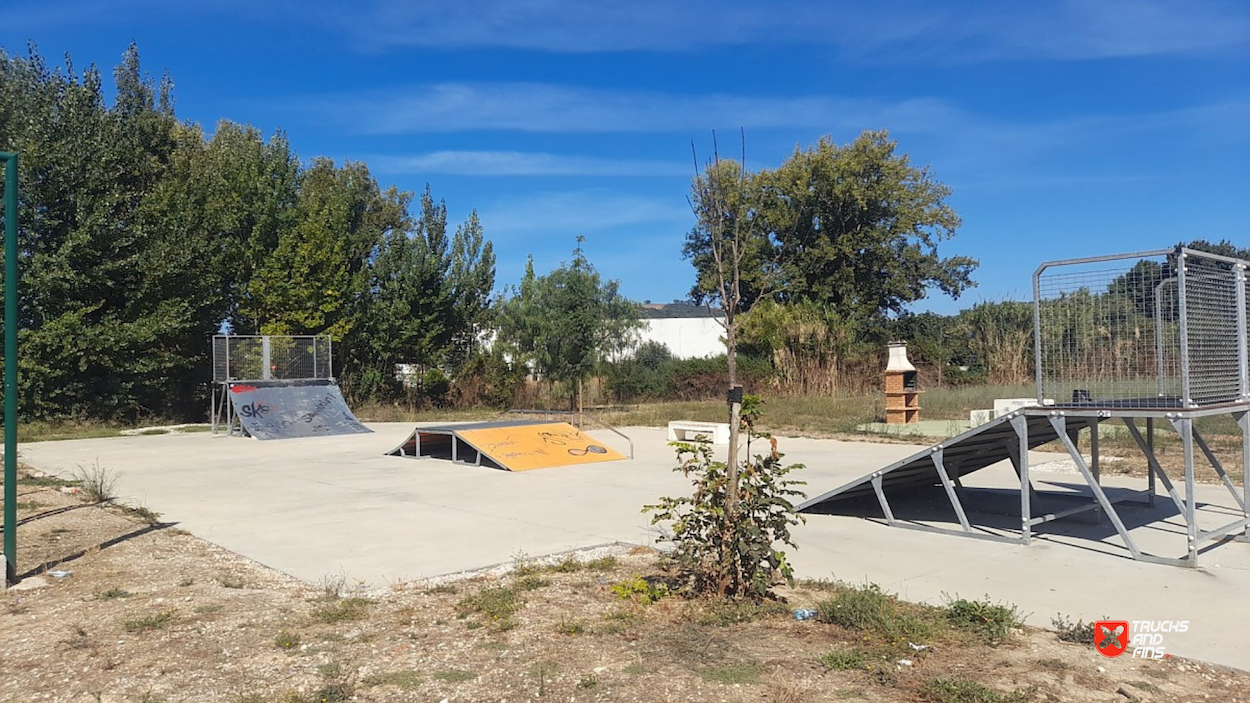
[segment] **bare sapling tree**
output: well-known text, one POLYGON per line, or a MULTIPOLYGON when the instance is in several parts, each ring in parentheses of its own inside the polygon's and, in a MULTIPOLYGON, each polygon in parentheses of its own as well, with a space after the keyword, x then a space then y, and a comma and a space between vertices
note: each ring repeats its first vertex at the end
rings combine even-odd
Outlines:
POLYGON ((685 252, 689 258, 701 259, 712 265, 700 268, 712 274, 700 276, 695 285, 695 298, 701 298, 725 331, 730 436, 727 457, 728 493, 726 503, 726 523, 731 524, 737 513, 740 465, 739 446, 742 406, 742 388, 737 376, 737 320, 771 292, 776 283, 760 273, 775 271, 775 267, 760 266, 761 242, 767 242, 767 230, 761 226, 762 215, 758 206, 754 176, 745 166, 745 133, 742 131, 742 151, 740 161, 721 160, 715 133, 713 131, 713 153, 701 170, 696 148, 692 145, 692 154, 696 171, 689 202, 696 219, 695 227, 688 237, 685 252), (751 286, 751 294, 747 295, 744 286, 751 286), (715 316, 717 305, 722 317, 715 316))

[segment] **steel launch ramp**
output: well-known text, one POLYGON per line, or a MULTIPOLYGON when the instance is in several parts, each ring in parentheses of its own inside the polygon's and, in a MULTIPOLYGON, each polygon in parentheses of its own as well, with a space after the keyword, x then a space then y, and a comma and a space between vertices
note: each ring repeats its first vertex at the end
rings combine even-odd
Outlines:
POLYGON ((328 379, 312 380, 252 381, 227 383, 227 390, 234 414, 247 434, 261 440, 270 440, 367 433, 372 432, 360 422, 349 409, 337 383, 328 379))
POLYGON ((483 466, 510 471, 519 471, 620 460, 626 457, 568 423, 543 421, 497 421, 454 425, 419 427, 399 446, 387 455, 415 458, 436 458, 476 466, 483 466))
MULTIPOLYGON (((873 496, 876 491, 873 486, 874 479, 879 477, 882 490, 919 489, 942 486, 943 482, 934 459, 939 452, 948 478, 953 482, 969 474, 1002 461, 1018 457, 1019 445, 1018 434, 1010 415, 997 418, 888 466, 803 502, 796 509, 801 512, 824 504, 873 496)), ((1058 439, 1058 433, 1046 416, 1023 416, 1027 429, 1027 445, 1030 450, 1058 439)))

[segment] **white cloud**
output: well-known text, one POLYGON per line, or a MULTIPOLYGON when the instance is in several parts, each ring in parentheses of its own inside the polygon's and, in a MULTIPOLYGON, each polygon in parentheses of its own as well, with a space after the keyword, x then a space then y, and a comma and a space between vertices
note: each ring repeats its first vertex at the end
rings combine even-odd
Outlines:
POLYGON ((541 234, 551 237, 567 236, 571 246, 575 236, 602 233, 618 228, 648 225, 655 225, 667 232, 684 231, 693 218, 680 192, 675 197, 662 199, 640 195, 622 194, 605 190, 581 190, 543 193, 523 198, 502 200, 479 207, 483 227, 494 237, 504 237, 541 234))
POLYGON ((379 172, 397 174, 442 174, 480 176, 607 176, 638 177, 688 175, 693 172, 690 166, 672 162, 616 160, 583 156, 530 152, 504 151, 439 151, 413 156, 373 156, 368 160, 379 172))
POLYGON ((820 45, 877 60, 912 61, 941 57, 951 60, 1006 58, 1045 58, 1070 59, 1209 52, 1229 47, 1246 47, 1250 36, 1250 9, 1234 0, 1068 0, 1057 2, 1007 1, 989 3, 977 1, 934 3, 923 0, 862 0, 858 2, 816 3, 791 0, 763 3, 746 0, 646 0, 589 2, 565 0, 467 0, 438 6, 407 0, 374 0, 346 17, 338 6, 324 4, 310 12, 324 24, 347 28, 359 50, 372 51, 408 47, 443 49, 505 48, 553 52, 695 51, 715 47, 794 44, 820 45))
POLYGON ((391 89, 384 94, 337 96, 307 102, 307 106, 362 132, 384 134, 489 130, 565 133, 659 132, 719 129, 735 131, 741 126, 747 129, 800 128, 834 132, 856 131, 888 125, 898 130, 929 131, 929 126, 959 118, 958 110, 942 100, 919 98, 893 102, 819 95, 776 98, 762 98, 720 94, 696 95, 633 91, 613 91, 540 83, 446 83, 391 89))

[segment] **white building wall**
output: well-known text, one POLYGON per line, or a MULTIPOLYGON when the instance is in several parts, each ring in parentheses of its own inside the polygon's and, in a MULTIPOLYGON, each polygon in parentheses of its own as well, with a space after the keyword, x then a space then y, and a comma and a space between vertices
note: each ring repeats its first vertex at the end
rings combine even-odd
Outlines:
POLYGON ((723 341, 724 329, 716 319, 708 317, 697 318, 649 318, 645 320, 646 326, 640 332, 640 342, 655 341, 667 346, 675 358, 681 359, 714 357, 726 353, 723 341))

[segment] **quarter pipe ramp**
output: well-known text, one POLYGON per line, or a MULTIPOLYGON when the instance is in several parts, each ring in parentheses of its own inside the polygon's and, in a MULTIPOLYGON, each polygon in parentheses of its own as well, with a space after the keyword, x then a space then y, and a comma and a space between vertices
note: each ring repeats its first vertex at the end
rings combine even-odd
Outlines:
POLYGON ((332 380, 288 380, 284 381, 253 381, 228 384, 228 394, 235 414, 246 433, 260 440, 283 439, 365 433, 372 432, 356 418, 348 407, 337 384, 332 380))

